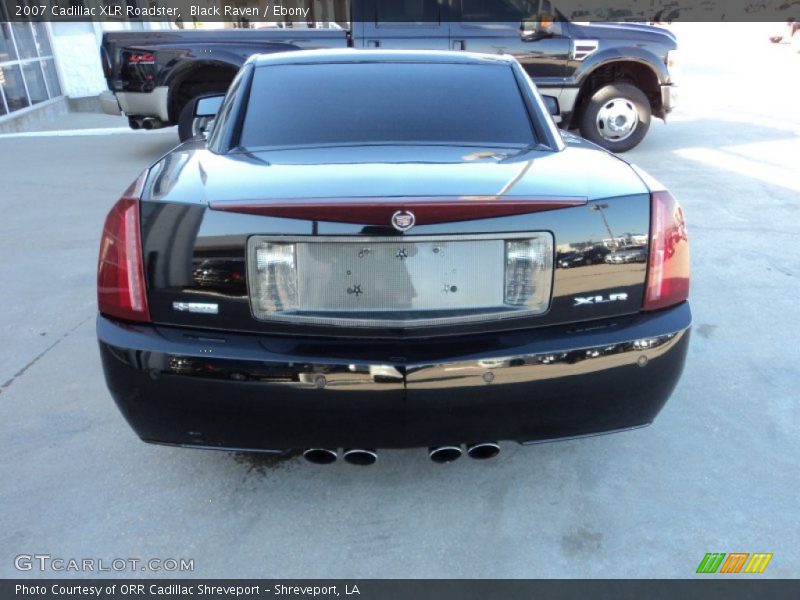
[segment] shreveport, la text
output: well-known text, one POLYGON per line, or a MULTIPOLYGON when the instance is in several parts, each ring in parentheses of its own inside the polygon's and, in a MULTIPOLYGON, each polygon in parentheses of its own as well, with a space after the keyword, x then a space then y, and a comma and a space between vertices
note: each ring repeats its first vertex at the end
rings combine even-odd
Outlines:
POLYGON ((190 584, 148 584, 144 583, 96 585, 60 584, 15 584, 15 596, 43 596, 49 594, 55 596, 79 596, 98 597, 115 594, 137 596, 148 594, 152 596, 170 596, 187 595, 209 597, 252 596, 268 595, 298 597, 334 597, 360 595, 358 585, 332 586, 301 586, 278 584, 271 586, 261 586, 190 584))

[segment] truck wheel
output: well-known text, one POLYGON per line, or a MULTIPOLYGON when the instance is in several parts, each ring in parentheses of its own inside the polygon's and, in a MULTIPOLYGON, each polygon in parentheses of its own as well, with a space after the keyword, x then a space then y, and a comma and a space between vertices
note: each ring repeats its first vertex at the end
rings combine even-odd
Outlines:
POLYGON ((207 92, 207 93, 191 98, 184 106, 181 110, 178 121, 178 133, 180 141, 183 142, 199 135, 208 130, 213 122, 213 118, 207 117, 194 117, 194 107, 198 98, 205 96, 214 92, 207 92))
POLYGON ((649 101, 642 91, 633 85, 624 83, 605 85, 594 93, 585 107, 580 120, 580 131, 583 137, 613 152, 624 152, 638 145, 645 136, 649 128, 651 113, 649 101))

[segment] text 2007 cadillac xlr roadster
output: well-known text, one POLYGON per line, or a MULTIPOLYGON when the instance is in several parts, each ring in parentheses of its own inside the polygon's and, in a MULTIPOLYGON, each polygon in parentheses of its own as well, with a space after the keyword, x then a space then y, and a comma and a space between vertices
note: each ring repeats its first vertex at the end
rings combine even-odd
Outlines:
POLYGON ((379 448, 426 447, 434 461, 495 456, 500 439, 525 443, 635 428, 652 422, 681 376, 689 338, 689 252, 682 209, 670 193, 644 172, 584 140, 558 131, 550 115, 553 98, 543 98, 513 57, 444 52, 343 50, 294 52, 251 57, 223 97, 198 100, 195 115, 213 120, 209 135, 178 146, 142 173, 110 211, 102 235, 98 272, 98 341, 107 384, 124 417, 144 441, 184 446, 271 452, 302 449, 312 462, 372 463, 379 448), (559 267, 554 256, 574 252, 604 255, 634 244, 646 247, 646 262, 593 262, 578 269, 559 267))

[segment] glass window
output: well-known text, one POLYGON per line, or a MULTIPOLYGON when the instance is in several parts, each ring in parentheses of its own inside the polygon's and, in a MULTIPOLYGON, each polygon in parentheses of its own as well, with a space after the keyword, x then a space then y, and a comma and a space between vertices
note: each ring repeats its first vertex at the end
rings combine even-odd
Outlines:
POLYGON ((0 62, 4 62, 18 59, 17 57, 11 37, 10 28, 8 23, 0 23, 0 62))
POLYGON ((35 40, 40 56, 48 56, 52 55, 52 51, 45 24, 40 22, 32 23, 35 40))
POLYGON ((22 69, 32 105, 47 100, 48 96, 43 75, 39 60, 22 64, 22 69))
POLYGON ((527 2, 522 2, 510 0, 462 0, 462 18, 466 21, 489 21, 493 20, 508 21, 516 21, 531 16, 530 7, 527 2))
POLYGON ((8 65, 0 67, 0 86, 2 86, 8 106, 9 112, 30 106, 27 98, 19 65, 8 65))
POLYGON ((0 79, 0 88, 5 99, 5 104, 0 97, 1 116, 62 95, 53 58, 39 59, 45 56, 52 56, 52 48, 47 28, 44 23, 21 22, 17 23, 0 22, 0 79))
POLYGON ((518 21, 522 20, 545 21, 553 21, 555 17, 551 2, 547 0, 538 1, 530 0, 462 0, 462 21, 518 21))
POLYGON ((229 87, 222 104, 219 109, 212 128, 208 135, 209 145, 213 148, 217 148, 222 143, 221 138, 226 130, 231 127, 230 119, 233 111, 233 107, 238 103, 239 90, 241 86, 241 82, 246 79, 252 67, 248 67, 240 70, 229 87))
POLYGON ((245 147, 267 146, 416 143, 487 145, 533 145, 535 140, 529 116, 512 68, 506 65, 378 62, 374 63, 335 63, 311 65, 278 65, 256 68, 240 142, 245 147))
POLYGON ((438 22, 440 18, 438 0, 376 0, 376 22, 381 23, 406 22, 438 22))
POLYGON ((13 34, 16 41, 17 49, 21 59, 34 58, 38 57, 36 45, 30 23, 12 23, 13 34))
POLYGON ((51 98, 62 95, 62 93, 58 78, 54 62, 52 59, 43 61, 45 77, 49 90, 51 98))

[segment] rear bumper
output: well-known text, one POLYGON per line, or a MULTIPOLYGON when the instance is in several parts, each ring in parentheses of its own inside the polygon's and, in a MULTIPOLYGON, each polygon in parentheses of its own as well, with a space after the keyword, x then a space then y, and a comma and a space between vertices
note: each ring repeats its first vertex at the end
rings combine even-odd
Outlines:
POLYGON ((128 116, 147 117, 159 118, 166 123, 169 122, 168 107, 168 102, 169 88, 166 86, 155 87, 151 92, 116 92, 116 99, 123 113, 128 116))
POLYGON ((677 86, 673 84, 665 84, 661 86, 661 91, 662 109, 665 116, 671 112, 677 104, 678 96, 677 86))
POLYGON ((107 90, 100 93, 98 97, 98 101, 104 113, 111 115, 119 116, 121 112, 120 106, 114 93, 108 90, 107 90))
POLYGON ((667 400, 682 372, 688 345, 691 314, 687 303, 663 311, 587 324, 499 334, 428 340, 369 341, 296 339, 122 324, 98 316, 97 329, 104 372, 109 389, 125 418, 145 442, 264 451, 311 447, 401 448, 493 440, 511 440, 523 443, 596 434, 650 424, 667 400))

